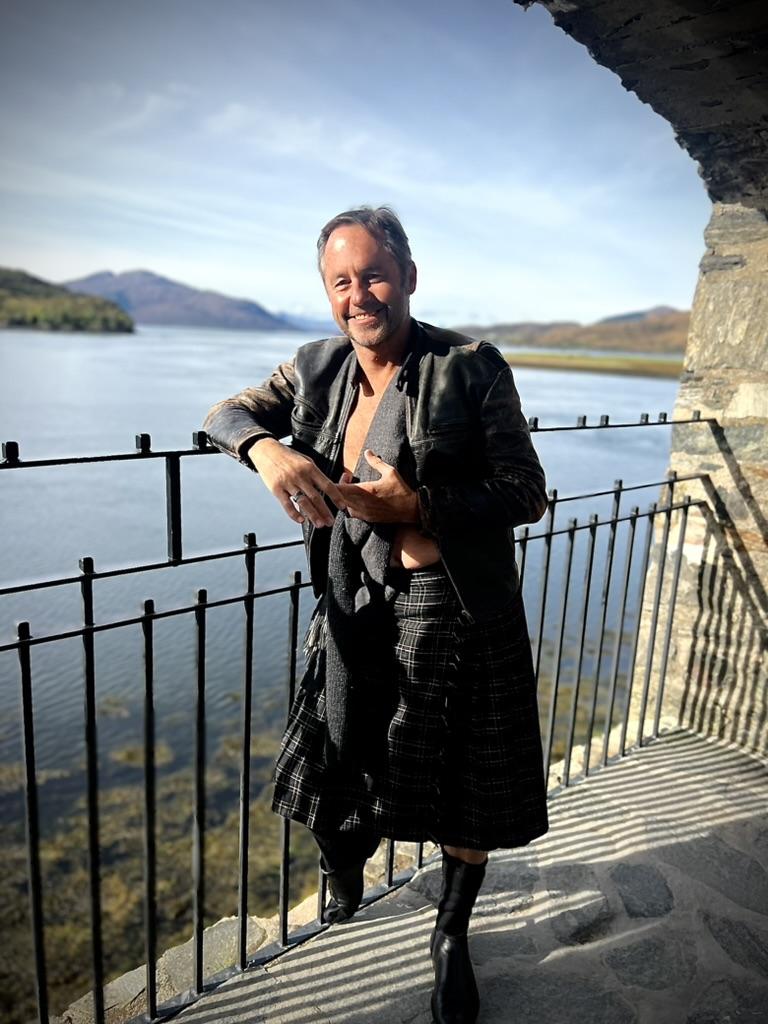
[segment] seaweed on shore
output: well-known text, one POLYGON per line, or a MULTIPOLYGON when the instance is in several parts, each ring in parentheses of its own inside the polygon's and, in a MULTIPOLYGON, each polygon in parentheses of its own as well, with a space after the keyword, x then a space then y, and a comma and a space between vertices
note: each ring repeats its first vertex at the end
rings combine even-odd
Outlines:
MULTIPOLYGON (((92 964, 86 807, 84 796, 41 843, 46 951, 51 1012, 58 1013, 92 987, 92 964)), ((100 792, 101 894, 105 981, 115 978, 144 962, 143 778, 132 784, 118 785, 100 792)), ((194 799, 192 765, 157 775, 157 868, 158 954, 189 939, 192 929, 192 815, 194 799)), ((239 740, 225 739, 209 760, 206 773, 206 926, 237 912, 239 828, 238 794, 239 740)), ((0 965, 0 1015, 9 1024, 21 1024, 34 1016, 34 962, 29 915, 26 852, 20 826, 3 842, 4 884, 0 890, 0 911, 4 924, 4 956, 0 965)), ((248 908, 250 915, 269 916, 276 912, 279 888, 281 819, 270 811, 270 781, 272 761, 279 737, 274 734, 256 734, 251 748, 250 838, 248 908)), ((317 852, 309 832, 295 828, 292 838, 292 902, 297 902, 316 888, 317 852)), ((21 782, 20 773, 9 771, 7 782, 21 782)))

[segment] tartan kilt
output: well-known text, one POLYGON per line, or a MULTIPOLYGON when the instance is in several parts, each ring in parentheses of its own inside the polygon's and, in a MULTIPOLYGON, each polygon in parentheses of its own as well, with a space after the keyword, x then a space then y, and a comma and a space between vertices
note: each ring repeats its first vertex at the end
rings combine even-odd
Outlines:
POLYGON ((392 573, 395 589, 386 611, 395 621, 381 624, 394 635, 391 675, 397 694, 396 709, 388 725, 386 766, 374 786, 364 775, 342 777, 325 767, 325 696, 323 688, 299 688, 293 704, 275 768, 273 810, 320 832, 365 830, 394 839, 420 841, 430 839, 439 843, 483 850, 521 846, 547 831, 548 825, 536 689, 524 609, 520 592, 509 607, 481 623, 468 621, 443 570, 430 568, 406 573, 401 570, 392 573))

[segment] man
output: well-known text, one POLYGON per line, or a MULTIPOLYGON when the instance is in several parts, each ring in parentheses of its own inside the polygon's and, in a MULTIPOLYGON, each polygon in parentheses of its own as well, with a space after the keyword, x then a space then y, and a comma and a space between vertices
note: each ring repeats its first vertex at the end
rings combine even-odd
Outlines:
POLYGON ((514 554, 513 527, 539 519, 547 506, 544 480, 508 366, 495 347, 411 319, 409 303, 418 279, 405 232, 392 210, 363 208, 340 213, 323 228, 318 243, 319 269, 341 336, 305 345, 260 387, 249 388, 213 407, 205 424, 213 443, 256 470, 289 517, 303 527, 314 591, 320 599, 306 641, 308 667, 289 719, 275 771, 274 810, 313 829, 333 896, 324 919, 343 922, 356 911, 363 893, 363 865, 383 837, 440 842, 443 852, 443 887, 430 948, 436 976, 431 1005, 436 1024, 468 1024, 478 1017, 478 995, 467 947, 467 929, 490 849, 522 846, 548 829, 534 676, 514 554))

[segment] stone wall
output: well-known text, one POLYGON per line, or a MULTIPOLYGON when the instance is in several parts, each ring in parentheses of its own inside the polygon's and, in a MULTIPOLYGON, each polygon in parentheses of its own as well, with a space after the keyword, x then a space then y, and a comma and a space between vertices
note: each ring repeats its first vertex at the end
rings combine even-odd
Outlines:
MULTIPOLYGON (((675 419, 688 418, 697 409, 706 422, 673 428, 671 469, 680 475, 705 474, 703 482, 676 484, 675 499, 705 497, 713 511, 695 509, 688 515, 678 594, 671 594, 681 516, 671 524, 658 605, 660 628, 652 644, 650 622, 656 600, 661 544, 657 544, 646 584, 643 628, 634 682, 632 720, 644 720, 645 732, 678 719, 691 728, 730 739, 750 749, 765 750, 768 727, 768 673, 766 669, 766 634, 768 615, 768 164, 768 6, 759 3, 695 0, 537 0, 559 27, 588 49, 595 61, 613 71, 625 86, 670 123, 681 146, 697 161, 704 185, 715 204, 705 241, 675 419), (666 673, 664 669, 665 624, 672 600, 677 599, 666 673), (663 703, 657 703, 664 674, 663 703)), ((658 523, 657 541, 663 536, 663 516, 658 523)), ((514 0, 525 8, 535 0, 514 0)))
MULTIPOLYGON (((668 724, 679 713, 683 725, 728 739, 749 749, 765 751, 768 728, 768 673, 766 663, 766 622, 768 615, 768 220, 763 213, 735 204, 716 204, 705 237, 707 249, 701 262, 683 374, 675 408, 675 419, 689 419, 695 410, 715 421, 674 427, 670 468, 680 476, 705 474, 703 481, 679 482, 675 487, 675 500, 706 498, 713 511, 692 511, 688 518, 669 663, 666 673, 663 718, 668 724)), ((644 635, 635 678, 635 694, 641 694, 651 645, 649 626, 658 569, 659 547, 647 581, 644 606, 644 635)), ((660 620, 663 624, 668 614, 680 516, 674 520, 667 551, 660 620)), ((661 656, 662 629, 653 648, 656 670, 661 656)), ((654 710, 659 680, 653 671, 650 704, 654 710)))

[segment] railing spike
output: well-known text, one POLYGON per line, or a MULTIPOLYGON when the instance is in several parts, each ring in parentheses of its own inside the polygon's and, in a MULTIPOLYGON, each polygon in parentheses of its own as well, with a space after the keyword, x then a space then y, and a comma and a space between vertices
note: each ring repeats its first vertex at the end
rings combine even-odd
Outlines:
POLYGON ((16 464, 20 461, 19 452, 19 447, 18 442, 11 440, 2 443, 2 455, 4 462, 10 465, 16 464))

